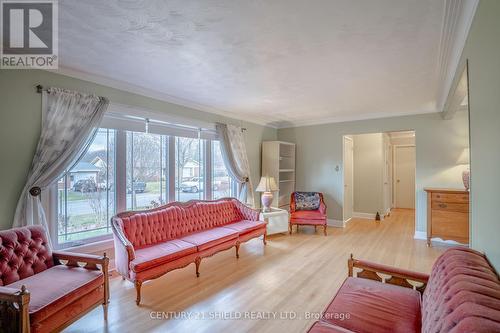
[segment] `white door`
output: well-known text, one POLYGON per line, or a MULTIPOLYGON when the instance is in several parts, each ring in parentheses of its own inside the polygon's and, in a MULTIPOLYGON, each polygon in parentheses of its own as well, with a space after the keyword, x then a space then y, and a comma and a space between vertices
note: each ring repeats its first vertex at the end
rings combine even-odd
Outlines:
POLYGON ((383 181, 383 185, 384 207, 384 214, 388 214, 392 206, 392 183, 391 179, 392 175, 392 147, 389 142, 389 138, 387 134, 384 134, 384 160, 383 181))
POLYGON ((352 138, 344 136, 343 153, 344 159, 343 157, 344 183, 344 192, 343 215, 343 221, 347 221, 352 217, 353 211, 353 142, 352 138))
POLYGON ((415 146, 395 146, 394 162, 395 180, 395 204, 396 208, 415 208, 415 175, 416 165, 415 146))

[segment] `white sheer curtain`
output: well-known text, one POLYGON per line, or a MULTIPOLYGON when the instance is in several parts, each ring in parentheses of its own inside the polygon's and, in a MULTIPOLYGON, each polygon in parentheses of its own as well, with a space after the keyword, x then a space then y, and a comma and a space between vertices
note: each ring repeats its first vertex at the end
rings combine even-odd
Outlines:
POLYGON ((40 194, 42 190, 55 183, 87 149, 97 132, 99 124, 110 102, 105 98, 57 88, 50 88, 42 93, 42 126, 41 133, 29 173, 17 205, 13 227, 17 227, 37 224, 42 225, 48 230, 46 218, 40 199, 40 194))
POLYGON ((216 129, 218 138, 221 142, 220 146, 223 159, 227 170, 232 179, 239 184, 238 188, 239 188, 238 198, 239 200, 255 207, 253 187, 250 177, 250 167, 243 135, 241 127, 220 123, 216 123, 216 129))

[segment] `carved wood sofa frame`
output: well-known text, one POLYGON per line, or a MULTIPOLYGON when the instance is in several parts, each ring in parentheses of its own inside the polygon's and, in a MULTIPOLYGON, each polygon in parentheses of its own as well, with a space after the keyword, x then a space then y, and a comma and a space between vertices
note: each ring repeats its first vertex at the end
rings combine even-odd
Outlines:
POLYGON ((426 287, 429 277, 427 274, 420 273, 385 265, 362 260, 354 259, 353 254, 351 254, 348 260, 348 273, 349 277, 355 277, 367 279, 408 288, 414 289, 418 291, 422 294, 426 287), (355 268, 361 269, 355 272, 355 268), (409 282, 417 282, 414 284, 409 282), (384 275, 388 277, 380 276, 384 275))

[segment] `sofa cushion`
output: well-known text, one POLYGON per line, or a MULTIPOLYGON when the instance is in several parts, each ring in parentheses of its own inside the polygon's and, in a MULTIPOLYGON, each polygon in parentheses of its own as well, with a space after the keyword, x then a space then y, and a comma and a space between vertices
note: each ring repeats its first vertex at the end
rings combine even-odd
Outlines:
POLYGON ((420 293, 412 289, 386 284, 371 280, 351 277, 348 277, 345 281, 335 297, 325 311, 322 320, 334 325, 357 332, 368 332, 372 333, 383 332, 400 332, 404 333, 415 332, 420 332, 421 326, 420 303, 420 293))
POLYGON ((326 215, 323 214, 318 211, 295 211, 292 216, 292 220, 317 220, 322 221, 326 220, 326 215))
POLYGON ((135 259, 130 262, 130 267, 133 271, 138 272, 154 267, 179 258, 195 252, 197 251, 196 245, 180 240, 172 240, 139 249, 135 251, 135 259))
POLYGON ((224 228, 227 228, 236 231, 240 234, 244 234, 258 229, 266 227, 266 223, 262 221, 254 221, 245 220, 238 222, 229 224, 224 226, 224 228))
POLYGON ((192 244, 197 246, 198 251, 202 251, 209 248, 233 239, 237 239, 238 235, 237 231, 232 229, 221 227, 215 228, 199 232, 181 238, 181 240, 192 244))
POLYGON ((70 267, 63 265, 57 265, 24 279, 8 285, 9 288, 16 288, 20 289, 22 285, 25 285, 30 293, 29 311, 30 317, 30 322, 32 325, 48 317, 105 283, 102 271, 98 270, 90 270, 79 267, 70 267))
POLYGON ((52 253, 48 244, 46 233, 44 227, 39 226, 31 226, 0 231, 0 286, 9 285, 21 279, 24 279, 47 269, 54 265, 52 253))
POLYGON ((484 256, 479 252, 465 248, 454 248, 448 250, 436 260, 423 296, 422 308, 423 332, 446 332, 450 331, 463 332, 487 332, 500 331, 500 281, 484 256), (471 326, 475 329, 470 330, 471 326))

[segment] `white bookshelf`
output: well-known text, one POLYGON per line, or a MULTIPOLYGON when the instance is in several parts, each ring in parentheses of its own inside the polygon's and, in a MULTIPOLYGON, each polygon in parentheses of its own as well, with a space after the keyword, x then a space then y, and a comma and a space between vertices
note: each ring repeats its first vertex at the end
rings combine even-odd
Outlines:
POLYGON ((274 193, 273 207, 289 210, 290 198, 291 194, 295 189, 295 162, 296 148, 294 143, 279 141, 264 141, 262 144, 262 176, 269 176, 274 177, 279 187, 279 191, 274 193))

